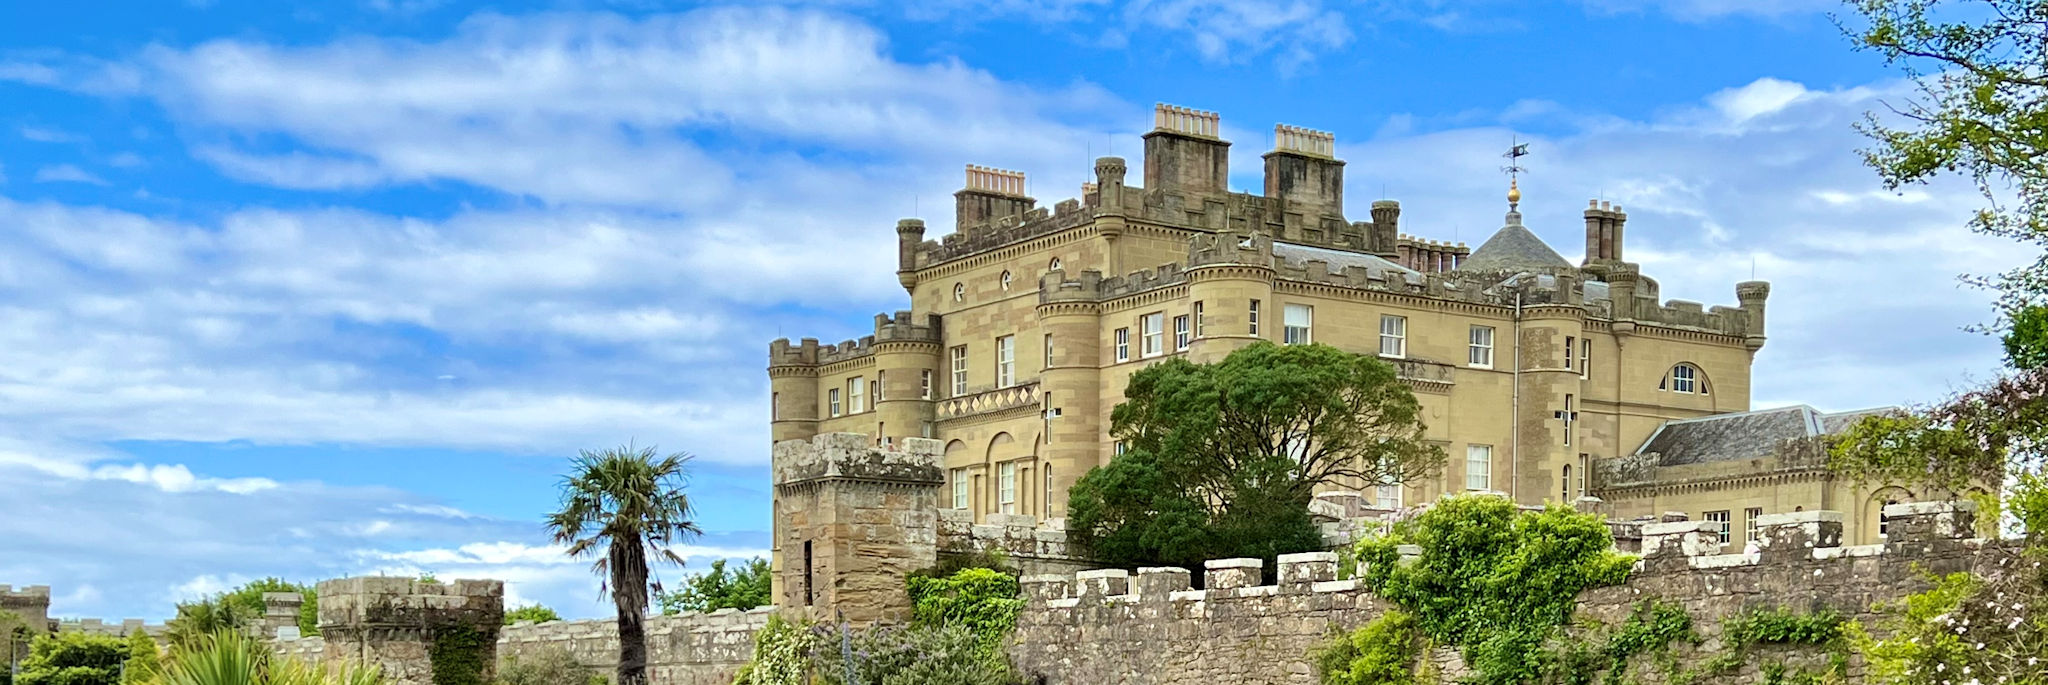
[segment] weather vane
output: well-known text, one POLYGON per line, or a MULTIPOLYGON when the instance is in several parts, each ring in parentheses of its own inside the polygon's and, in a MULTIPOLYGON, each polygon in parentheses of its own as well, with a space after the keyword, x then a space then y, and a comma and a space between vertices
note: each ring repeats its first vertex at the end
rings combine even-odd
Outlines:
POLYGON ((1519 143, 1517 139, 1511 138, 1511 149, 1502 155, 1509 160, 1509 164, 1501 169, 1502 171, 1509 174, 1511 179, 1511 184, 1508 198, 1512 209, 1518 204, 1520 197, 1518 186, 1518 174, 1527 170, 1519 165, 1519 159, 1529 154, 1528 144, 1519 143))

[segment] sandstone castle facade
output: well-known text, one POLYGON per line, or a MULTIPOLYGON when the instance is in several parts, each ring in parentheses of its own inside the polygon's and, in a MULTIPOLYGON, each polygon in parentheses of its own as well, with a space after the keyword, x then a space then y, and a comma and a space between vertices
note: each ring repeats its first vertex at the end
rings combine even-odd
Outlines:
POLYGON ((1724 524, 1738 545, 1761 515, 1823 508, 1847 512, 1852 542, 1875 542, 1882 505, 1916 498, 1910 493, 1863 490, 1829 477, 1803 439, 1845 426, 1854 415, 1824 415, 1805 406, 1750 414, 1751 364, 1765 342, 1768 282, 1737 282, 1734 307, 1660 299, 1659 284, 1624 258, 1626 213, 1618 206, 1592 201, 1585 211, 1584 258, 1574 266, 1521 223, 1519 191, 1511 188, 1503 227, 1476 250, 1405 234, 1400 204, 1373 201, 1363 222, 1346 215, 1343 171, 1332 134, 1282 125, 1265 160, 1262 195, 1228 190, 1229 148, 1215 114, 1160 104, 1137 179, 1120 157, 1099 158, 1094 181, 1048 211, 1026 195, 1023 173, 970 166, 956 199, 955 232, 930 241, 920 218, 898 221, 898 274, 911 308, 875 319, 874 335, 833 345, 777 340, 770 347, 773 441, 801 439, 828 432, 866 433, 879 445, 919 436, 943 443, 941 505, 985 521, 994 514, 1062 518, 1066 491, 1081 475, 1117 454, 1107 421, 1131 372, 1174 355, 1210 362, 1255 341, 1325 343, 1387 359, 1422 401, 1430 435, 1452 458, 1439 479, 1394 485, 1351 483, 1377 507, 1397 507, 1467 490, 1500 491, 1522 504, 1600 498, 1617 519, 1679 510, 1724 524))

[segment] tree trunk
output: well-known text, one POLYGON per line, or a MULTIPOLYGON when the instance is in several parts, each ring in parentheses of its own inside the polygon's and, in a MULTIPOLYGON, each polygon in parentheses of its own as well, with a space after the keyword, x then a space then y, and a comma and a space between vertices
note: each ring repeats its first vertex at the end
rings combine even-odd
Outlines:
POLYGON ((609 551, 613 597, 618 612, 619 660, 616 672, 616 685, 646 685, 647 653, 644 624, 647 605, 648 573, 643 544, 638 535, 613 539, 609 551))

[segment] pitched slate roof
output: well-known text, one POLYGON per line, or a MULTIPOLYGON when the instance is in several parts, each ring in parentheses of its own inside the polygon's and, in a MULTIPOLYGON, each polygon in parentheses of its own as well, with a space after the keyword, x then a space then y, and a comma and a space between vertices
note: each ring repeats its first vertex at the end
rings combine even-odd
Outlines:
POLYGON ((1657 453, 1659 465, 1668 466, 1765 458, 1773 455, 1781 442, 1790 439, 1837 433, 1864 416, 1896 409, 1882 408, 1827 414, 1805 405, 1718 415, 1666 422, 1636 451, 1637 455, 1657 453))
POLYGON ((1459 264, 1458 269, 1476 271, 1518 271, 1572 268, 1571 264, 1515 219, 1509 222, 1459 264))
POLYGON ((1396 274, 1419 282, 1420 272, 1405 267, 1375 255, 1274 241, 1273 246, 1274 255, 1284 258, 1291 266, 1304 266, 1307 261, 1318 260, 1327 262, 1331 272, 1336 273, 1350 266, 1363 266, 1370 273, 1384 278, 1389 274, 1396 274))

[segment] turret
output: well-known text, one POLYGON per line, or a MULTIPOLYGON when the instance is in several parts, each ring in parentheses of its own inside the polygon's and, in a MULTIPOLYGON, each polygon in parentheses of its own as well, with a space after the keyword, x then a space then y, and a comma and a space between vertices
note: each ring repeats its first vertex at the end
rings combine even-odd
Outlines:
POLYGON ((1023 172, 967 165, 964 189, 956 192, 956 231, 965 232, 968 227, 992 222, 1006 217, 1021 216, 1033 208, 1036 201, 1025 194, 1026 178, 1023 172))
POLYGON ((925 230, 925 223, 922 219, 906 218, 898 221, 896 229, 899 243, 899 282, 907 291, 913 294, 917 280, 916 275, 918 250, 921 244, 925 230))
POLYGON ((1145 134, 1144 185, 1147 190, 1194 196, 1221 195, 1227 191, 1229 142, 1220 139, 1220 117, 1216 113, 1193 110, 1161 103, 1155 107, 1155 129, 1145 134))
POLYGON ((1100 197, 1099 205, 1108 212, 1120 211, 1122 207, 1122 199, 1127 169, 1126 162, 1122 157, 1106 156, 1096 158, 1094 167, 1096 176, 1095 191, 1100 197))
POLYGON ((1639 286, 1640 276, 1638 265, 1620 261, 1611 267, 1606 276, 1609 285, 1610 307, 1610 318, 1612 322, 1612 329, 1617 338, 1624 338, 1634 331, 1636 292, 1639 286))
POLYGON ((805 338, 795 346, 785 338, 773 341, 770 346, 768 372, 771 382, 771 439, 775 442, 792 439, 806 439, 818 433, 819 409, 818 369, 819 343, 816 338, 805 338))
POLYGON ((1763 281, 1745 281, 1737 284, 1736 290, 1740 308, 1746 315, 1745 346, 1752 351, 1760 349, 1765 341, 1765 305, 1770 292, 1770 283, 1763 281))
POLYGON ((1276 338, 1280 324, 1279 304, 1273 298, 1275 274, 1272 240, 1264 235, 1237 236, 1224 234, 1211 236, 1197 236, 1191 240, 1187 270, 1194 334, 1188 357, 1193 362, 1203 363, 1221 360, 1229 354, 1258 340, 1276 338))
POLYGON ((1598 262, 1617 262, 1622 260, 1623 230, 1627 216, 1620 206, 1596 200, 1589 200, 1589 205, 1584 214, 1586 229, 1585 256, 1581 264, 1592 264, 1598 262))
POLYGON ((1281 124, 1275 127, 1275 148, 1263 156, 1265 164, 1264 189, 1266 197, 1283 199, 1288 203, 1290 210, 1311 216, 1322 214, 1341 217, 1343 213, 1343 168, 1346 163, 1334 157, 1334 134, 1281 124))
POLYGON ((896 311, 894 315, 878 314, 875 318, 874 348, 877 390, 876 415, 878 437, 889 440, 908 437, 932 437, 928 427, 934 419, 932 398, 936 397, 940 362, 940 317, 928 314, 920 320, 909 311, 896 311))
POLYGON ((1392 260, 1398 256, 1398 221, 1400 213, 1400 203, 1394 200, 1378 200, 1371 203, 1372 232, 1368 246, 1374 253, 1392 260))

